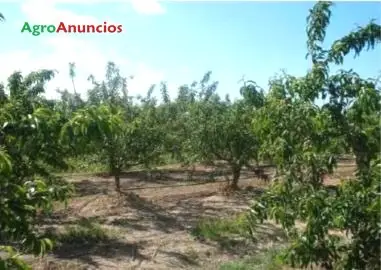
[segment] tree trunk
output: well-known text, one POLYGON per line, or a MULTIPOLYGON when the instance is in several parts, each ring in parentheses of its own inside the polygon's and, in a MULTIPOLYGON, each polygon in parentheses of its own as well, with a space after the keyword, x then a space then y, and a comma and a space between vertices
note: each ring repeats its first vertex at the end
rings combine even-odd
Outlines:
POLYGON ((238 181, 240 177, 241 167, 237 165, 233 165, 232 168, 232 170, 233 178, 231 183, 230 186, 233 190, 237 190, 238 188, 238 181))
POLYGON ((77 94, 75 86, 74 80, 72 77, 72 83, 75 97, 77 94))
POLYGON ((121 171, 115 163, 115 159, 111 155, 109 166, 111 173, 112 176, 114 176, 115 190, 118 192, 120 192, 120 171, 121 171))
POLYGON ((118 172, 117 171, 114 175, 115 187, 116 191, 119 192, 120 192, 120 176, 118 172))

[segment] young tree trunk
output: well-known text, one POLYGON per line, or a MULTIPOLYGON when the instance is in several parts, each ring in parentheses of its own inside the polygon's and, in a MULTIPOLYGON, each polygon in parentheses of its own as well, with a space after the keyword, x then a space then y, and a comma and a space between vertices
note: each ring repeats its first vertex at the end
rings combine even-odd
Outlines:
POLYGON ((75 97, 77 94, 75 86, 74 80, 72 77, 72 83, 75 97))
POLYGON ((115 190, 118 192, 120 192, 120 172, 121 170, 117 167, 115 163, 115 159, 111 156, 109 165, 112 176, 114 176, 115 190))
POLYGON ((240 177, 241 170, 241 166, 235 165, 234 166, 233 164, 232 169, 233 178, 231 183, 230 186, 233 190, 237 190, 238 188, 238 181, 240 177))
POLYGON ((116 191, 119 192, 120 192, 120 175, 117 171, 114 175, 115 187, 116 191))
POLYGON ((259 155, 257 152, 255 155, 255 159, 256 167, 259 167, 259 155))

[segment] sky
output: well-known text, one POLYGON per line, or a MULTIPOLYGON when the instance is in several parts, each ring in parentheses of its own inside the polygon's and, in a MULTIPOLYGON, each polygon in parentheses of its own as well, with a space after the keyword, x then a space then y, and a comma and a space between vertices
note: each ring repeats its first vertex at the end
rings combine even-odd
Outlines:
MULTIPOLYGON (((176 95, 178 86, 201 79, 207 71, 212 71, 212 80, 219 81, 218 93, 222 95, 228 94, 234 98, 239 97, 239 88, 242 84, 240 79, 254 80, 266 90, 270 78, 283 70, 292 75, 301 76, 305 74, 310 66, 310 61, 305 59, 306 51, 306 15, 315 2, 299 2, 181 1, 136 0, 132 1, 78 0, 45 0, 1 1, 1 11, 7 20, 0 24, 1 41, 0 46, 0 82, 6 82, 7 77, 14 71, 22 71, 24 75, 31 71, 44 68, 58 70, 56 78, 48 84, 46 96, 50 98, 58 97, 55 88, 72 90, 68 62, 75 62, 77 75, 75 80, 77 91, 85 97, 87 91, 91 86, 87 79, 91 73, 99 80, 103 80, 107 61, 114 61, 125 77, 133 75, 134 79, 129 81, 129 95, 145 94, 151 85, 166 81, 172 98, 176 95), (20 33, 24 23, 35 24, 57 25, 61 21, 67 24, 123 24, 123 32, 98 34, 90 33, 45 33, 35 37, 28 32, 20 33)), ((332 12, 331 22, 327 32, 325 45, 329 46, 335 40, 373 19, 381 24, 381 2, 335 2, 332 12)), ((353 69, 364 77, 377 77, 381 69, 381 45, 375 50, 363 53, 360 58, 354 58, 352 54, 346 58, 343 68, 353 69)))

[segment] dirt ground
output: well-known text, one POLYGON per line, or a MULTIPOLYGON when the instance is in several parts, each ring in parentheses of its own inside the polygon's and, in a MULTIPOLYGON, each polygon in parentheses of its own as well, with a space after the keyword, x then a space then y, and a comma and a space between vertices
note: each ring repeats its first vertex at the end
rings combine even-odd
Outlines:
MULTIPOLYGON (((191 269, 218 269, 222 263, 236 259, 245 254, 251 254, 280 243, 283 236, 279 228, 271 224, 264 225, 260 228, 259 239, 254 245, 243 241, 228 245, 198 240, 191 236, 190 231, 201 218, 210 217, 221 218, 230 216, 248 209, 251 199, 262 192, 266 185, 251 172, 243 171, 239 184, 242 190, 230 196, 225 196, 220 192, 223 182, 209 182, 211 169, 203 166, 197 166, 192 180, 187 180, 187 173, 178 166, 161 167, 161 175, 148 180, 144 172, 131 172, 124 175, 121 182, 123 195, 119 196, 113 191, 114 187, 112 178, 99 176, 81 175, 66 176, 75 185, 76 195, 70 200, 68 208, 59 207, 51 217, 44 220, 43 227, 59 229, 70 224, 76 224, 84 219, 96 222, 112 233, 113 238, 96 244, 80 245, 74 243, 61 246, 51 254, 34 262, 34 269, 191 269), (254 187, 249 191, 246 187, 254 187)), ((352 162, 342 162, 335 174, 327 178, 327 184, 336 184, 338 175, 342 178, 352 175, 354 167, 352 162)), ((266 169, 267 174, 273 174, 272 169, 266 169)), ((216 181, 225 179, 217 176, 216 181)))

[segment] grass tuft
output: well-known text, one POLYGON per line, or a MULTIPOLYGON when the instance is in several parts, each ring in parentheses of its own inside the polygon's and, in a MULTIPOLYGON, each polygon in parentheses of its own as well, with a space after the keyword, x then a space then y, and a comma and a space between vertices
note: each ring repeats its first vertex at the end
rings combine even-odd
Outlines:
POLYGON ((111 239, 110 232, 104 228, 100 224, 85 220, 80 220, 79 224, 66 226, 64 231, 57 235, 56 240, 58 244, 94 244, 111 239))
POLYGON ((233 236, 242 236, 246 237, 249 236, 248 230, 249 222, 247 218, 247 213, 242 213, 232 218, 224 219, 208 219, 200 220, 196 226, 191 232, 191 235, 198 238, 203 238, 211 240, 216 241, 220 240, 221 238, 233 236))
POLYGON ((223 264, 220 266, 220 270, 278 270, 284 268, 284 264, 282 260, 281 255, 283 248, 277 248, 273 247, 257 255, 248 257, 244 259, 223 264))

